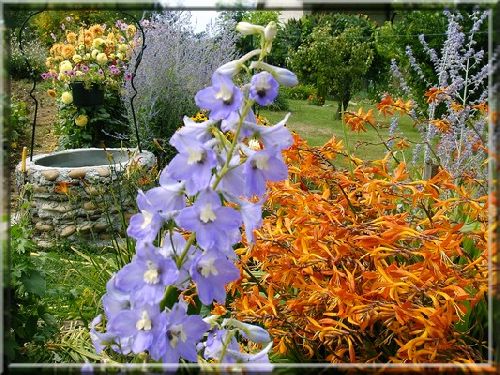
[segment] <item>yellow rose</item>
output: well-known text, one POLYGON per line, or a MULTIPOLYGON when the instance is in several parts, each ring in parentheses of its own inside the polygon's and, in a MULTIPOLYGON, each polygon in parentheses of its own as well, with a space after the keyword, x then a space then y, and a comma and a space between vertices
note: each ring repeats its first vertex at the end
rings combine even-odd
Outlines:
POLYGON ((92 25, 89 30, 92 34, 94 36, 101 36, 104 32, 104 30, 101 25, 95 24, 97 25, 92 25))
POLYGON ((123 60, 123 54, 119 52, 119 53, 116 54, 116 58, 119 60, 123 60))
POLYGON ((61 101, 65 104, 67 105, 72 103, 73 101, 73 97, 71 92, 66 91, 62 93, 61 97, 61 101))
POLYGON ((98 64, 104 64, 108 61, 107 57, 105 53, 99 53, 95 58, 98 64))
POLYGON ((66 38, 69 43, 74 43, 76 41, 77 37, 76 33, 72 32, 68 32, 70 33, 67 33, 66 38))
POLYGON ((109 57, 112 61, 113 60, 115 59, 116 55, 112 53, 109 55, 109 57))
POLYGON ((66 60, 65 60, 60 63, 59 68, 60 73, 65 73, 63 72, 69 71, 73 69, 73 67, 70 61, 66 60))
POLYGON ((133 25, 129 25, 126 31, 128 36, 130 37, 134 36, 137 30, 135 26, 133 25))
POLYGON ((75 54, 72 59, 74 59, 72 60, 76 63, 78 63, 82 61, 82 56, 77 54, 75 54))
POLYGON ((91 57, 90 53, 86 53, 83 58, 85 60, 89 60, 91 57))
POLYGON ((61 55, 65 58, 69 58, 75 54, 75 50, 74 46, 70 45, 64 45, 61 49, 61 55))
POLYGON ((92 45, 93 48, 98 48, 106 42, 101 38, 97 38, 93 40, 92 45))
POLYGON ((91 56, 94 60, 96 57, 100 52, 96 49, 94 49, 93 51, 92 49, 91 56))
POLYGON ((107 40, 110 41, 116 41, 116 37, 114 33, 110 32, 107 36, 107 40))
POLYGON ((82 127, 87 125, 88 121, 88 116, 84 115, 80 115, 75 118, 75 124, 78 126, 82 127))
POLYGON ((120 52, 124 52, 123 53, 127 52, 128 48, 129 48, 127 44, 122 44, 124 43, 120 44, 118 48, 120 52))

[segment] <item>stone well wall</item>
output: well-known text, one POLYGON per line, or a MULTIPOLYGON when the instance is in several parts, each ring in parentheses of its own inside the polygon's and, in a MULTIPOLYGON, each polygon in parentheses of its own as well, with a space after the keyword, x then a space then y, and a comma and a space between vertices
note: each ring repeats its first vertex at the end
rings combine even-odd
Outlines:
MULTIPOLYGON (((35 231, 34 239, 40 247, 50 247, 62 239, 73 241, 86 241, 96 244, 108 244, 116 233, 123 235, 123 221, 127 221, 137 211, 132 193, 124 188, 123 180, 124 174, 131 166, 151 169, 156 160, 153 154, 146 151, 134 154, 123 154, 126 150, 110 149, 106 151, 120 152, 120 162, 114 160, 107 164, 85 166, 85 161, 74 157, 74 152, 83 150, 78 149, 34 156, 32 161, 26 160, 26 173, 21 172, 21 162, 16 168, 16 182, 19 190, 25 185, 29 186, 27 197, 30 201, 31 206, 29 214, 35 231), (50 160, 56 158, 46 165, 39 165, 40 160, 50 160), (68 165, 63 168, 53 164, 68 165), (69 158, 72 162, 63 162, 69 158)), ((82 149, 86 151, 94 151, 103 153, 103 149, 82 149)))

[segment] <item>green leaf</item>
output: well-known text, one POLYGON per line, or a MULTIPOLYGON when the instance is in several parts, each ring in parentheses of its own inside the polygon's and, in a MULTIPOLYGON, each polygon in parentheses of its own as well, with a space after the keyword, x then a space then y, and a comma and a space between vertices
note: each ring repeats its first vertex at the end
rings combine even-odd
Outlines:
POLYGON ((37 270, 30 270, 29 273, 25 274, 21 281, 26 289, 26 291, 35 294, 42 297, 45 293, 46 287, 46 282, 44 276, 37 270))

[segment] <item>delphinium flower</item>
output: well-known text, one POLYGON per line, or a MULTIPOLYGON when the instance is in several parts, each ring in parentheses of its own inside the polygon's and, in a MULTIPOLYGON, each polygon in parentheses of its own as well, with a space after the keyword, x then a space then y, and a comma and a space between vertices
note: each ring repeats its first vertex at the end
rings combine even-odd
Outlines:
POLYGON ((209 116, 200 123, 184 116, 184 125, 170 138, 170 143, 179 152, 160 174, 159 186, 144 192, 138 191, 137 202, 140 211, 131 218, 127 232, 136 242, 136 253, 130 262, 115 274, 108 283, 103 299, 106 333, 96 328, 105 326, 101 317, 93 322, 91 333, 96 350, 100 351, 107 347, 125 355, 146 353, 148 359, 170 363, 202 361, 236 363, 269 363, 268 353, 272 345, 271 338, 264 328, 222 317, 201 315, 188 309, 188 301, 195 304, 193 311, 208 311, 200 306, 209 306, 214 302, 224 304, 226 300, 226 285, 240 278, 240 272, 233 262, 237 256, 233 247, 242 240, 242 224, 247 242, 254 242, 253 231, 260 226, 267 182, 287 179, 287 169, 280 152, 291 145, 292 137, 285 125, 288 117, 274 126, 259 125, 251 108, 254 104, 269 105, 276 98, 279 84, 293 85, 298 81, 292 72, 262 62, 271 49, 277 26, 272 22, 265 28, 244 24, 239 27, 245 33, 255 33, 261 37, 261 47, 225 65, 212 74, 212 86, 199 90, 194 100, 209 116), (237 86, 232 79, 239 73, 252 74, 243 89, 237 86), (237 338, 243 338, 248 347, 261 349, 257 352, 245 350, 237 338), (197 299, 183 295, 196 291, 197 299))

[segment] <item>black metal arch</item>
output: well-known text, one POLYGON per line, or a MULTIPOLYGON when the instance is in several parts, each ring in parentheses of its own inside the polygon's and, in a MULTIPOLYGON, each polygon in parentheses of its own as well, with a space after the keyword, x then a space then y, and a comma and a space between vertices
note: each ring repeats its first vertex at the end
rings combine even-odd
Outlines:
MULTIPOLYGON (((35 103, 35 107, 32 125, 30 153, 30 161, 32 161, 33 156, 37 114, 38 110, 38 101, 33 94, 36 88, 37 80, 34 68, 32 68, 28 58, 25 53, 23 46, 23 33, 29 21, 32 17, 47 10, 45 5, 44 9, 30 13, 20 28, 18 38, 19 48, 27 64, 33 83, 32 89, 29 94, 35 103)), ((137 71, 143 56, 143 53, 146 47, 145 40, 145 33, 139 21, 134 15, 118 10, 121 13, 131 18, 136 24, 141 33, 142 39, 141 37, 142 42, 141 49, 137 55, 132 75, 130 80, 132 88, 134 92, 130 99, 130 103, 132 114, 137 145, 139 152, 142 152, 135 109, 134 104, 134 100, 137 95, 137 90, 135 86, 134 81, 137 71)))

